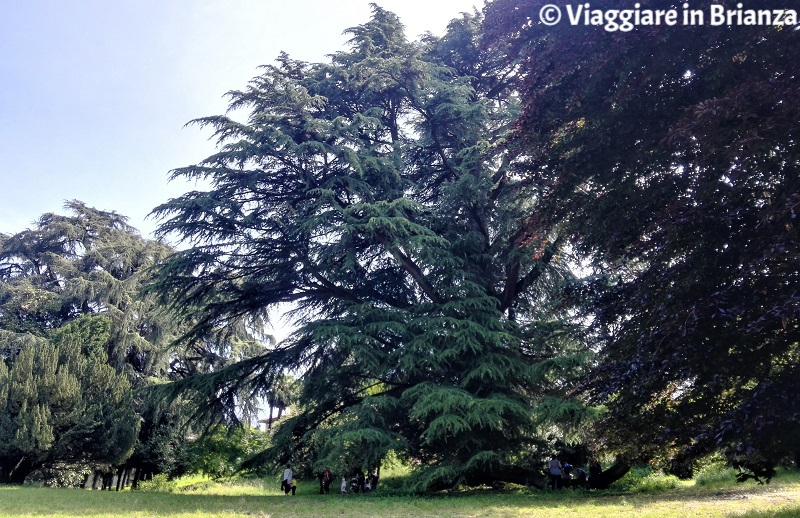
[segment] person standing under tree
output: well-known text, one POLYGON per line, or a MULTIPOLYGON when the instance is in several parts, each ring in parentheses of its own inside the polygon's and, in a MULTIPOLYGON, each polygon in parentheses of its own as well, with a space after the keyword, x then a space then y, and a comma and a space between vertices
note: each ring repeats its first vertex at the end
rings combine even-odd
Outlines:
POLYGON ((365 493, 366 491, 365 485, 366 479, 365 475, 361 468, 356 468, 357 488, 357 492, 365 493))
POLYGON ((562 472, 563 468, 561 463, 558 458, 558 457, 555 453, 552 458, 548 463, 550 480, 551 487, 555 490, 560 489, 561 485, 562 472))
POLYGON ((287 496, 292 489, 293 473, 291 467, 288 463, 283 473, 281 487, 284 491, 287 496))
POLYGON ((326 467, 322 475, 322 489, 325 494, 329 494, 330 490, 330 486, 332 482, 332 474, 328 467, 326 467))

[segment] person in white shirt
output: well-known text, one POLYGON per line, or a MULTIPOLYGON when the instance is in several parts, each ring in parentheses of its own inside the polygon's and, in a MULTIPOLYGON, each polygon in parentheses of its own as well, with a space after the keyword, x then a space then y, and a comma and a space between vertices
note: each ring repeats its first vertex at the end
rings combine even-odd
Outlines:
POLYGON ((287 464, 286 468, 283 473, 283 477, 281 487, 287 496, 291 490, 292 486, 293 474, 291 467, 287 464))

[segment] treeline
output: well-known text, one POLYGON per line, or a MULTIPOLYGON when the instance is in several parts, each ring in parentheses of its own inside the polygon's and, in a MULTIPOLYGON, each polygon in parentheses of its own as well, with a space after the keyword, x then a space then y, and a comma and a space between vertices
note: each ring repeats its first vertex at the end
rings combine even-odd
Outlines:
MULTIPOLYGON (((165 306, 142 290, 153 279, 152 267, 165 260, 174 251, 164 244, 142 238, 118 213, 99 211, 74 200, 66 205, 70 215, 43 215, 34 227, 11 236, 0 236, 0 396, 0 482, 28 481, 64 485, 123 485, 160 472, 176 475, 199 470, 214 476, 231 475, 243 459, 264 447, 265 437, 256 430, 231 435, 230 445, 215 444, 210 438, 190 440, 199 428, 214 422, 189 423, 194 410, 189 393, 181 401, 164 402, 147 388, 198 373, 215 371, 227 363, 263 352, 264 346, 249 335, 229 331, 213 333, 187 346, 176 341, 189 324, 173 317, 165 306)), ((281 393, 270 394, 272 405, 286 408, 291 388, 284 386, 281 393)))
POLYGON ((5 363, 0 394, 13 410, 1 427, 5 479, 31 459, 77 429, 102 431, 115 447, 84 455, 84 462, 131 463, 164 437, 155 417, 171 404, 178 422, 235 424, 256 400, 274 401, 289 372, 300 377, 295 411, 280 423, 267 445, 241 463, 243 469, 265 469, 290 462, 302 473, 372 467, 394 455, 414 466, 408 488, 423 491, 504 481, 543 485, 542 462, 555 452, 594 466, 594 487, 604 487, 637 462, 689 477, 698 461, 716 454, 751 475, 771 477, 777 465, 793 462, 800 451, 798 366, 800 158, 798 144, 800 85, 792 58, 800 48, 796 27, 643 27, 629 33, 606 33, 599 27, 543 26, 536 20, 542 1, 496 0, 480 12, 453 19, 444 36, 407 41, 399 18, 375 5, 369 22, 349 29, 349 46, 322 63, 305 63, 283 55, 243 90, 230 92, 230 110, 250 113, 246 122, 223 115, 194 121, 216 131, 219 152, 172 175, 201 180, 209 189, 187 193, 153 210, 162 222, 157 235, 186 241, 178 252, 135 236, 119 216, 71 203, 74 218, 47 215, 35 229, 2 240, 0 304, 5 363), (84 393, 83 403, 120 411, 112 429, 105 410, 81 429, 62 416, 53 432, 36 435, 57 412, 44 403, 84 393), (273 311, 287 311, 297 331, 278 345, 261 333, 273 311), (107 381, 83 388, 68 373, 93 369, 107 381), (57 356, 65 368, 42 368, 57 356), (39 375, 36 392, 22 386, 39 375))

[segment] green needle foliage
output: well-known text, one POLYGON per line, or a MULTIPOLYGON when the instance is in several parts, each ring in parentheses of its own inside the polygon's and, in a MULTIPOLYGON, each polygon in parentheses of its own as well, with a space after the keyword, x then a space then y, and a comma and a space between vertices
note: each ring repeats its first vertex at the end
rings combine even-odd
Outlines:
POLYGON ((144 239, 128 224, 124 216, 91 208, 78 201, 70 201, 65 205, 72 215, 44 214, 34 227, 11 236, 0 236, 0 329, 42 336, 82 315, 101 314, 110 319, 109 337, 105 347, 109 363, 118 369, 128 368, 140 382, 148 377, 163 374, 169 344, 175 335, 175 323, 157 306, 154 297, 140 298, 140 290, 146 279, 147 269, 170 254, 172 249, 160 243, 144 239))
POLYGON ((135 400, 129 391, 155 382, 219 368, 231 357, 240 358, 251 351, 253 342, 229 339, 231 332, 210 334, 187 351, 172 346, 180 325, 151 295, 143 295, 140 290, 149 278, 151 266, 173 252, 167 245, 142 238, 120 214, 93 209, 78 201, 67 202, 68 215, 44 214, 32 228, 10 236, 0 235, 0 353, 11 382, 0 404, 9 411, 4 418, 4 454, 0 475, 5 480, 22 480, 36 469, 49 481, 68 481, 67 471, 84 472, 97 467, 107 473, 112 463, 145 472, 181 470, 180 445, 186 442, 185 423, 191 413, 179 404, 168 410, 157 401, 148 401, 143 392, 135 400), (141 432, 134 453, 130 456, 132 430, 141 432), (53 354, 74 355, 85 360, 53 360, 53 354), (20 384, 24 381, 42 392, 35 396, 20 384), (129 421, 134 405, 142 420, 129 421), (92 395, 95 389, 122 393, 92 395), (112 429, 116 418, 120 429, 112 429))
POLYGON ((96 463, 117 464, 130 457, 139 430, 139 417, 134 410, 130 384, 126 376, 115 371, 108 363, 104 347, 109 337, 110 326, 108 317, 84 316, 56 330, 48 340, 27 335, 18 335, 3 331, 0 337, 7 344, 20 350, 15 357, 6 359, 11 367, 0 361, 0 481, 20 483, 35 470, 48 468, 57 463, 87 466, 96 463))
POLYGON ((552 295, 571 280, 568 255, 557 228, 543 235, 529 232, 540 197, 540 187, 520 175, 527 158, 504 145, 519 108, 510 80, 515 68, 503 64, 502 56, 481 50, 476 42, 480 16, 466 15, 452 22, 445 37, 408 42, 396 15, 374 6, 372 20, 349 30, 349 49, 332 55, 329 63, 304 63, 282 55, 244 90, 231 92, 230 114, 194 121, 214 129, 220 151, 196 165, 175 170, 173 175, 207 182, 209 190, 190 192, 157 208, 161 236, 176 235, 193 246, 170 257, 160 271, 156 288, 175 310, 200 316, 186 339, 191 342, 211 330, 245 324, 258 330, 272 309, 289 307, 298 331, 268 353, 167 388, 207 394, 206 409, 227 409, 233 420, 236 403, 267 393, 287 370, 301 377, 299 407, 275 434, 273 448, 250 462, 304 460, 335 466, 373 468, 390 450, 422 464, 416 488, 450 487, 507 478, 526 454, 537 464, 547 452, 543 434, 580 425, 590 412, 579 405, 569 405, 576 412, 537 411, 539 401, 560 401, 585 364, 589 353, 581 346, 579 328, 552 295), (247 111, 246 122, 235 116, 247 111))

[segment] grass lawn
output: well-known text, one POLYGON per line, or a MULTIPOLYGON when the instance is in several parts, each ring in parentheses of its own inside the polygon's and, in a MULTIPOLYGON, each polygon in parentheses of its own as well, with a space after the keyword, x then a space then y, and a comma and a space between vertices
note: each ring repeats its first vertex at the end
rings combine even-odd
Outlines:
POLYGON ((117 518, 161 516, 182 517, 319 517, 356 516, 364 518, 417 517, 566 517, 574 516, 621 517, 671 517, 776 516, 781 517, 800 516, 800 478, 793 476, 774 480, 771 484, 760 486, 754 483, 705 486, 684 484, 674 489, 650 493, 575 492, 567 490, 556 493, 531 490, 507 491, 477 491, 444 496, 421 497, 366 495, 317 495, 317 485, 310 481, 300 485, 296 496, 285 496, 271 483, 206 484, 197 489, 166 493, 134 491, 114 492, 10 486, 0 486, 0 517, 39 516, 117 518))

